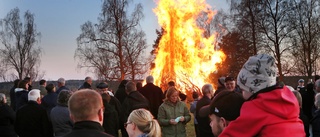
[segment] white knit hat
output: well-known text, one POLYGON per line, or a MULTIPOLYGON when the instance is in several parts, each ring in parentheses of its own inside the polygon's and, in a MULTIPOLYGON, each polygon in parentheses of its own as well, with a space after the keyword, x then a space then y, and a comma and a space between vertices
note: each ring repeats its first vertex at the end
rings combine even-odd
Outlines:
POLYGON ((243 66, 238 75, 237 79, 237 83, 240 87, 241 89, 246 91, 249 92, 255 93, 263 89, 268 87, 273 86, 276 84, 276 76, 278 71, 275 63, 275 59, 272 57, 266 54, 257 54, 259 55, 251 56, 243 66))

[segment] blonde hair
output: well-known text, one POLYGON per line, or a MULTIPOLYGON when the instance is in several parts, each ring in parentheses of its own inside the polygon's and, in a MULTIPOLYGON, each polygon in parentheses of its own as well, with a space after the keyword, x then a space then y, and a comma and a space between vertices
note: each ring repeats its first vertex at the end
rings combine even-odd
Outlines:
POLYGON ((133 123, 137 126, 140 131, 147 134, 147 136, 152 137, 161 137, 161 130, 160 126, 157 121, 158 120, 155 120, 152 114, 148 110, 144 109, 137 109, 133 111, 129 114, 128 121, 132 122, 133 123))
MULTIPOLYGON (((179 94, 179 91, 174 87, 170 87, 167 91, 166 95, 164 96, 166 96, 165 100, 169 100, 170 97, 173 93, 178 92, 179 94)), ((177 99, 180 100, 180 99, 181 98, 177 99)))

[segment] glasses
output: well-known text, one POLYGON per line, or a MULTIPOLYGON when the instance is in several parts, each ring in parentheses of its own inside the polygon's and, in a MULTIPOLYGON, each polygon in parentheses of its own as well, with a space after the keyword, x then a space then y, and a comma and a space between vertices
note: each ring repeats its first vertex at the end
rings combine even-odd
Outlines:
POLYGON ((132 122, 126 122, 128 123, 124 123, 124 128, 125 128, 130 124, 132 124, 132 122))

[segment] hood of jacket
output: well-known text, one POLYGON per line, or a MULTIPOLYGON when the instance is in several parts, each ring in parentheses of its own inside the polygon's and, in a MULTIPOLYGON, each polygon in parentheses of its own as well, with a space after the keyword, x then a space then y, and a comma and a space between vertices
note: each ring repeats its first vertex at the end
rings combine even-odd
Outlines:
POLYGON ((285 86, 283 87, 274 89, 271 91, 258 94, 256 98, 251 100, 253 104, 254 104, 261 109, 267 112, 277 116, 284 119, 288 119, 293 118, 299 116, 299 105, 297 100, 294 94, 285 86))

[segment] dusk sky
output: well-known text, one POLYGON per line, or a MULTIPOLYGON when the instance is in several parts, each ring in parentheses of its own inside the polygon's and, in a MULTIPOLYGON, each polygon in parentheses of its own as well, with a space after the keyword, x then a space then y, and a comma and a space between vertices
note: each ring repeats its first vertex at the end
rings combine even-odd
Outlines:
MULTIPOLYGON (((74 54, 77 46, 76 39, 81 32, 80 27, 83 24, 87 21, 97 23, 97 19, 101 10, 103 0, 0 0, 0 19, 2 19, 13 9, 17 7, 20 9, 20 18, 23 19, 23 13, 28 10, 35 15, 35 21, 37 30, 42 33, 40 40, 36 46, 40 46, 43 51, 40 67, 41 71, 45 71, 44 79, 49 80, 56 80, 61 77, 63 77, 68 80, 73 79, 83 79, 87 76, 93 76, 92 74, 86 73, 86 69, 77 69, 77 60, 74 59, 74 54)), ((146 34, 146 36, 148 47, 145 54, 148 55, 151 49, 153 42, 156 38, 155 30, 159 28, 157 18, 153 12, 152 9, 156 8, 156 2, 152 0, 132 0, 131 7, 140 2, 143 6, 144 17, 140 24, 143 30, 146 34)), ((228 6, 225 0, 207 0, 207 3, 212 6, 213 9, 226 9, 228 6)))

